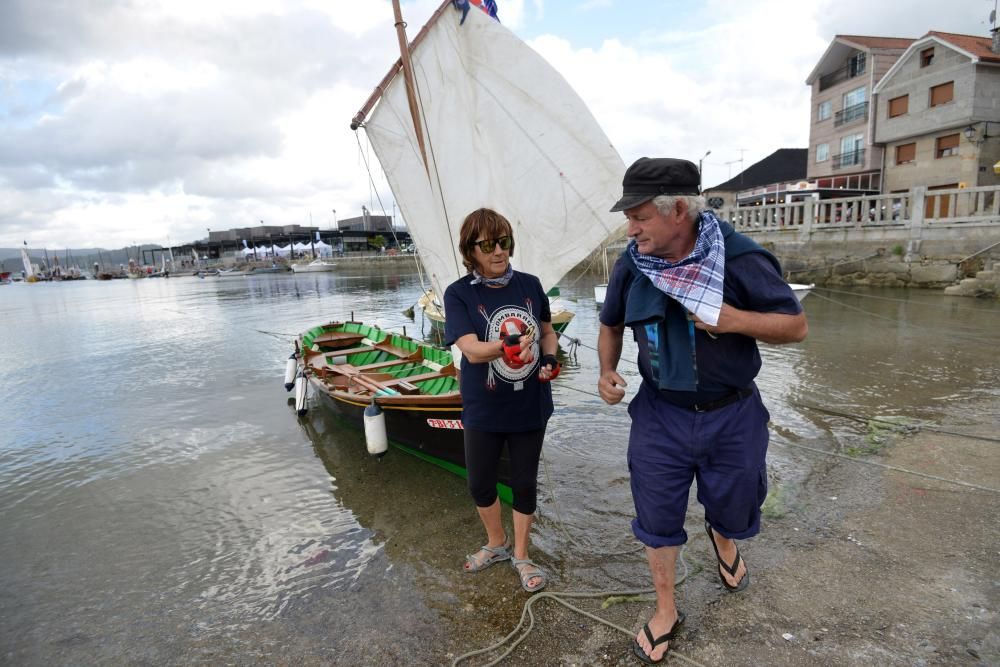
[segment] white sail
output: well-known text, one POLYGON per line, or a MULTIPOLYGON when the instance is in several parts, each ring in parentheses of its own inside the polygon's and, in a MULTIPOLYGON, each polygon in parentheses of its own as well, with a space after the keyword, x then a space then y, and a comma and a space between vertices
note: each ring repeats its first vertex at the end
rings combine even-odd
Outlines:
POLYGON ((25 278, 31 278, 35 276, 35 274, 33 266, 28 255, 27 248, 22 246, 21 251, 21 256, 25 274, 25 278))
POLYGON ((512 222, 516 243, 513 266, 538 276, 547 290, 622 226, 621 215, 607 212, 619 196, 625 164, 584 103, 559 73, 514 34, 481 11, 470 11, 462 26, 459 11, 444 11, 411 53, 415 82, 422 109, 430 179, 424 167, 408 108, 402 73, 391 80, 366 124, 366 130, 417 247, 421 261, 437 294, 465 272, 457 246, 462 219, 480 206, 495 209, 512 222))

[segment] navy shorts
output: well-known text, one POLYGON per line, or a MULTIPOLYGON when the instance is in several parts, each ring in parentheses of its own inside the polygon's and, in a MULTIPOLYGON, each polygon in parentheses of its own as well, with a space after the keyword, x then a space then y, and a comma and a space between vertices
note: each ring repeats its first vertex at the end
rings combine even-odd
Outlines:
POLYGON ((760 509, 767 495, 766 459, 769 415, 754 385, 752 395, 716 410, 697 412, 668 403, 644 382, 628 407, 632 421, 628 452, 628 464, 636 516, 632 524, 634 534, 644 545, 655 548, 685 544, 687 540, 684 523, 692 480, 697 480, 697 499, 704 506, 706 519, 720 534, 733 539, 743 539, 758 534, 760 526, 760 509))

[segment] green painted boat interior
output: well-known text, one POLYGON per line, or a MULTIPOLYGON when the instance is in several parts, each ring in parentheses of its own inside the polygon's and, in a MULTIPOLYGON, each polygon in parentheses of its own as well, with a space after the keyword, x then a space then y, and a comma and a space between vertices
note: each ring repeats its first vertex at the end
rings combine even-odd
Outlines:
MULTIPOLYGON (((371 326, 353 322, 348 322, 335 327, 325 326, 318 326, 311 329, 301 336, 304 349, 311 349, 316 338, 332 331, 359 334, 376 343, 388 342, 392 346, 411 352, 422 348, 424 359, 442 366, 452 363, 452 357, 449 351, 403 337, 371 326)), ((464 467, 441 459, 395 441, 389 440, 393 446, 407 453, 467 479, 467 472, 464 467)), ((373 348, 368 351, 359 352, 348 355, 347 360, 353 365, 362 365, 393 360, 399 357, 391 353, 373 348)), ((445 392, 458 390, 458 383, 455 377, 440 377, 416 383, 424 393, 433 395, 445 392)), ((389 367, 384 370, 398 377, 405 377, 434 371, 418 362, 389 367)), ((504 484, 497 484, 498 495, 502 502, 512 505, 512 489, 504 484)), ((332 364, 334 354, 327 357, 327 361, 332 364)))
MULTIPOLYGON (((325 333, 333 331, 358 334, 377 343, 386 343, 396 348, 411 353, 421 348, 424 359, 440 366, 446 366, 452 362, 452 357, 449 351, 434 347, 372 326, 354 322, 349 322, 333 327, 318 326, 311 329, 303 335, 303 347, 310 350, 315 339, 325 333)), ((363 366, 391 361, 400 357, 393 353, 375 348, 347 355, 347 362, 354 366, 363 366)), ((442 376, 421 381, 415 383, 424 395, 437 395, 458 390, 458 380, 453 376, 442 376)), ((434 369, 418 361, 382 368, 381 372, 387 373, 398 379, 424 374, 433 373, 434 369)), ((327 362, 332 364, 336 354, 327 355, 327 362)))

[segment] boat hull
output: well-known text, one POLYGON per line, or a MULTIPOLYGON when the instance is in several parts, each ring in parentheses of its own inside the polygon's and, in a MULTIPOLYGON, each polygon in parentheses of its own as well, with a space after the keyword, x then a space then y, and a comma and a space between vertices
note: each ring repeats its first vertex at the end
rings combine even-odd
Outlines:
MULTIPOLYGON (((309 379, 310 394, 318 397, 322 406, 357 428, 364 429, 364 411, 375 398, 385 418, 386 433, 391 446, 434 464, 464 478, 467 476, 462 415, 461 395, 456 390, 440 394, 386 394, 384 389, 373 394, 365 388, 377 389, 380 382, 389 388, 395 379, 389 374, 378 374, 375 370, 384 370, 386 364, 393 364, 391 360, 374 364, 383 368, 366 370, 362 366, 355 367, 341 359, 337 363, 328 363, 327 360, 338 356, 338 347, 327 345, 331 341, 325 340, 322 354, 308 352, 303 360, 300 355, 299 365, 309 379)), ((512 493, 509 485, 509 461, 505 451, 499 465, 498 494, 503 501, 512 503, 512 493)), ((451 362, 450 352, 436 350, 436 354, 445 357, 438 360, 451 362)), ((453 373, 450 363, 441 373, 453 373)), ((361 354, 358 347, 352 347, 353 354, 361 354)))

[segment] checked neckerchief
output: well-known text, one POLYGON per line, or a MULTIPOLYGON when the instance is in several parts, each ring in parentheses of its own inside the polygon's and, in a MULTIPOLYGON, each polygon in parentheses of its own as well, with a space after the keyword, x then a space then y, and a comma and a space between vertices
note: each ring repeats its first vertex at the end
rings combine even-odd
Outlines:
POLYGON ((707 209, 699 214, 699 232, 695 247, 691 253, 679 262, 672 263, 656 257, 639 253, 635 240, 629 243, 627 250, 636 266, 662 292, 679 302, 702 321, 710 325, 717 325, 723 299, 723 287, 725 260, 725 246, 718 218, 707 209))

